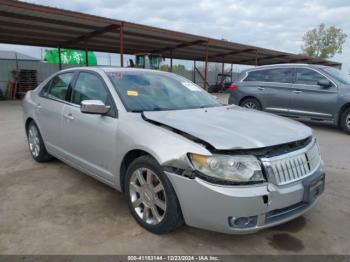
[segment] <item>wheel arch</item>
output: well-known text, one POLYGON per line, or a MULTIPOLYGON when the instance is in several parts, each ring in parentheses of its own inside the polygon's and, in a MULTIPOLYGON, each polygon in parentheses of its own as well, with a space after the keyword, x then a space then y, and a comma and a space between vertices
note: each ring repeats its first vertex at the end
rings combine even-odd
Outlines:
POLYGON ((134 149, 129 151, 124 155, 124 156, 121 163, 119 172, 120 176, 119 175, 120 188, 122 192, 125 192, 125 184, 126 172, 131 163, 136 159, 142 156, 149 156, 153 158, 157 161, 155 157, 147 151, 140 149, 134 149))
POLYGON ((350 102, 346 103, 340 108, 340 109, 338 113, 337 122, 336 121, 337 126, 340 126, 341 123, 340 123, 343 112, 349 108, 350 108, 350 102))
POLYGON ((28 117, 25 122, 25 130, 27 134, 28 130, 28 129, 30 122, 34 122, 35 124, 35 120, 31 117, 28 117))

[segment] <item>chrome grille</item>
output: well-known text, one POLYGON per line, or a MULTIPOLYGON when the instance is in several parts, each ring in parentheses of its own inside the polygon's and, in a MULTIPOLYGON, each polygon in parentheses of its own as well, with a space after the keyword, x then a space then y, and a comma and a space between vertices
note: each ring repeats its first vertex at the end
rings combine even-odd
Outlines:
POLYGON ((263 160, 265 166, 269 175, 269 180, 274 183, 278 185, 282 185, 290 183, 298 180, 309 175, 320 165, 321 159, 317 143, 314 140, 311 147, 309 146, 304 149, 299 150, 288 154, 263 160))

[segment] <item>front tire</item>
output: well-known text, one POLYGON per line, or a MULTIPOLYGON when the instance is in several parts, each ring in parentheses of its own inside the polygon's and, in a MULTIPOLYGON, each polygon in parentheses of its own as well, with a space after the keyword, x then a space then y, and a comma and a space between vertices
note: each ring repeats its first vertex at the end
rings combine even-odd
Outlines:
POLYGON ((248 99, 244 99, 240 104, 240 106, 245 108, 257 110, 261 111, 262 109, 262 107, 260 103, 257 99, 253 98, 246 98, 248 99))
POLYGON ((350 108, 346 109, 341 115, 340 120, 340 126, 343 131, 348 134, 350 134, 350 108))
POLYGON ((34 160, 38 162, 44 162, 48 161, 52 159, 52 157, 47 151, 44 144, 42 137, 38 128, 34 121, 32 121, 28 124, 27 131, 27 137, 29 148, 29 149, 34 160))
POLYGON ((159 164, 150 156, 141 156, 132 162, 130 166, 128 167, 126 176, 126 192, 128 199, 129 208, 137 223, 147 230, 153 233, 158 234, 168 233, 183 224, 183 218, 176 194, 168 178, 167 178, 159 164))

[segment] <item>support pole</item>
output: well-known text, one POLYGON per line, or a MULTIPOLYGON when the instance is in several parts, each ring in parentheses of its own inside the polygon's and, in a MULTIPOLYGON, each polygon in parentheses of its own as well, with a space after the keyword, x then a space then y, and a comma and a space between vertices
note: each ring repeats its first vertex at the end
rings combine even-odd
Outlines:
POLYGON ((61 53, 61 49, 62 48, 58 47, 58 58, 59 66, 59 70, 62 70, 62 66, 61 53))
POLYGON ((258 50, 256 50, 255 57, 255 65, 258 66, 258 50))
POLYGON ((224 61, 224 57, 223 56, 222 69, 222 74, 224 74, 224 63, 225 65, 224 61))
POLYGON ((123 67, 124 67, 124 40, 123 29, 124 23, 122 23, 119 28, 120 35, 119 33, 120 41, 120 66, 123 67))
POLYGON ((222 67, 221 74, 222 74, 220 82, 222 89, 223 91, 224 89, 224 82, 225 78, 224 73, 224 55, 222 58, 223 62, 222 60, 222 67))
POLYGON ((205 61, 205 65, 204 80, 204 89, 207 90, 208 86, 207 80, 208 74, 208 47, 209 41, 207 41, 206 44, 206 48, 205 61))
POLYGON ((233 82, 233 65, 231 62, 231 82, 233 82))
POLYGON ((170 50, 170 72, 173 72, 173 52, 174 51, 170 50))
POLYGON ((196 60, 194 60, 193 71, 193 82, 196 83, 196 60))
POLYGON ((85 52, 85 63, 88 68, 89 65, 88 52, 88 50, 86 47, 85 52))
POLYGON ((15 54, 15 58, 16 66, 16 70, 17 72, 19 68, 18 61, 18 56, 16 51, 15 54))

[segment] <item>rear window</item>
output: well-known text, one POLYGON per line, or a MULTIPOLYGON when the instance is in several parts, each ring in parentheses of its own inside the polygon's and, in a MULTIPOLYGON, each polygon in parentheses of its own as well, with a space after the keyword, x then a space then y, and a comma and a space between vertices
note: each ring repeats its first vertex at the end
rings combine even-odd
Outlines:
POLYGON ((292 83, 292 72, 290 69, 286 68, 282 68, 276 69, 278 68, 274 69, 268 69, 252 71, 248 72, 248 74, 244 81, 248 81, 269 82, 290 83, 292 83))

